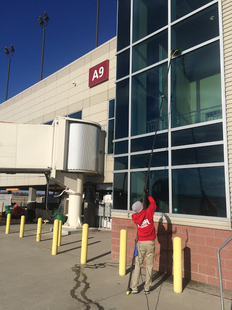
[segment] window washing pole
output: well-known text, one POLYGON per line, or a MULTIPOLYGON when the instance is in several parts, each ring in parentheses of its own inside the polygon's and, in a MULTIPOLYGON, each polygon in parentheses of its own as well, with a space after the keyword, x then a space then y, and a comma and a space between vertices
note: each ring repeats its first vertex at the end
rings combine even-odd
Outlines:
POLYGON ((162 97, 160 106, 159 110, 159 114, 156 125, 156 128, 153 141, 152 147, 148 163, 148 168, 145 182, 144 191, 143 202, 145 206, 145 208, 147 208, 146 204, 146 200, 145 193, 147 189, 148 182, 150 171, 152 158, 155 145, 156 138, 158 129, 159 121, 161 116, 161 112, 165 95, 164 94, 166 89, 169 71, 170 71, 171 63, 174 56, 180 56, 182 53, 183 52, 179 49, 175 49, 177 50, 171 50, 170 56, 170 60, 167 71, 165 79, 164 87, 163 88, 161 97, 162 97))

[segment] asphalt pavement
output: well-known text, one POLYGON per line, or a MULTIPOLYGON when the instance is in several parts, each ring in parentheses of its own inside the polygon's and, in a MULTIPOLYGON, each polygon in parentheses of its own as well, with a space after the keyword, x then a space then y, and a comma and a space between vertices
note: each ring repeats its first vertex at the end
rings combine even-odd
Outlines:
MULTIPOLYGON (((69 229, 64 227, 61 245, 56 256, 51 254, 52 246, 52 224, 43 224, 41 242, 36 242, 36 223, 25 224, 24 238, 19 238, 19 224, 12 224, 10 228, 10 234, 5 234, 5 224, 0 222, 0 310, 111 310, 186 310, 190 309, 213 310, 221 310, 220 288, 191 281, 183 285, 183 292, 178 294, 173 292, 173 277, 154 272, 152 287, 150 295, 144 296, 142 281, 145 277, 145 270, 142 268, 141 284, 139 288, 139 294, 126 294, 130 268, 130 263, 127 267, 127 274, 119 277, 119 262, 111 259, 111 231, 106 229, 89 228, 87 262, 84 266, 80 264, 82 229, 73 230, 68 234, 69 229)), ((224 310, 232 310, 232 290, 223 290, 224 310)))

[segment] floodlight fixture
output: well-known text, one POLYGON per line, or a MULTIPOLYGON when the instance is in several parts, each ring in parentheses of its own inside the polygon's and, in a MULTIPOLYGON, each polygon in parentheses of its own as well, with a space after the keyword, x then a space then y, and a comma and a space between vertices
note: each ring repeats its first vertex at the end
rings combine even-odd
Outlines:
POLYGON ((4 50, 4 51, 8 57, 9 54, 9 51, 7 47, 5 47, 4 50))
POLYGON ((47 24, 49 20, 49 18, 46 12, 45 11, 42 15, 42 17, 47 24))
POLYGON ((14 49, 14 48, 11 44, 9 47, 10 52, 13 54, 15 50, 14 49))
POLYGON ((44 22, 42 18, 41 17, 40 15, 39 18, 37 20, 41 27, 43 28, 44 24, 44 22))

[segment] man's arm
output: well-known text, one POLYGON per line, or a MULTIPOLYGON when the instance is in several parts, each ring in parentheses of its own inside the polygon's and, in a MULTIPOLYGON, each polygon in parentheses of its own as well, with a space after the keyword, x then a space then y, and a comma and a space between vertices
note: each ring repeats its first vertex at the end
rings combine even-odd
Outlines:
POLYGON ((152 210, 150 211, 153 211, 155 213, 157 206, 155 201, 152 196, 148 196, 148 201, 149 199, 150 204, 148 208, 152 210))

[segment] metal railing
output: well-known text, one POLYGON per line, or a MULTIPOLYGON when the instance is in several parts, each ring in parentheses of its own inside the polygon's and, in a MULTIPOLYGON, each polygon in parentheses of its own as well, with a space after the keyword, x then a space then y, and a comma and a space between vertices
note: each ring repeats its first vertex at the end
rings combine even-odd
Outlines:
POLYGON ((219 275, 220 287, 221 303, 221 310, 224 310, 224 305, 223 290, 222 277, 221 266, 220 253, 221 249, 225 247, 232 239, 232 236, 226 240, 218 249, 217 253, 218 263, 219 275))

